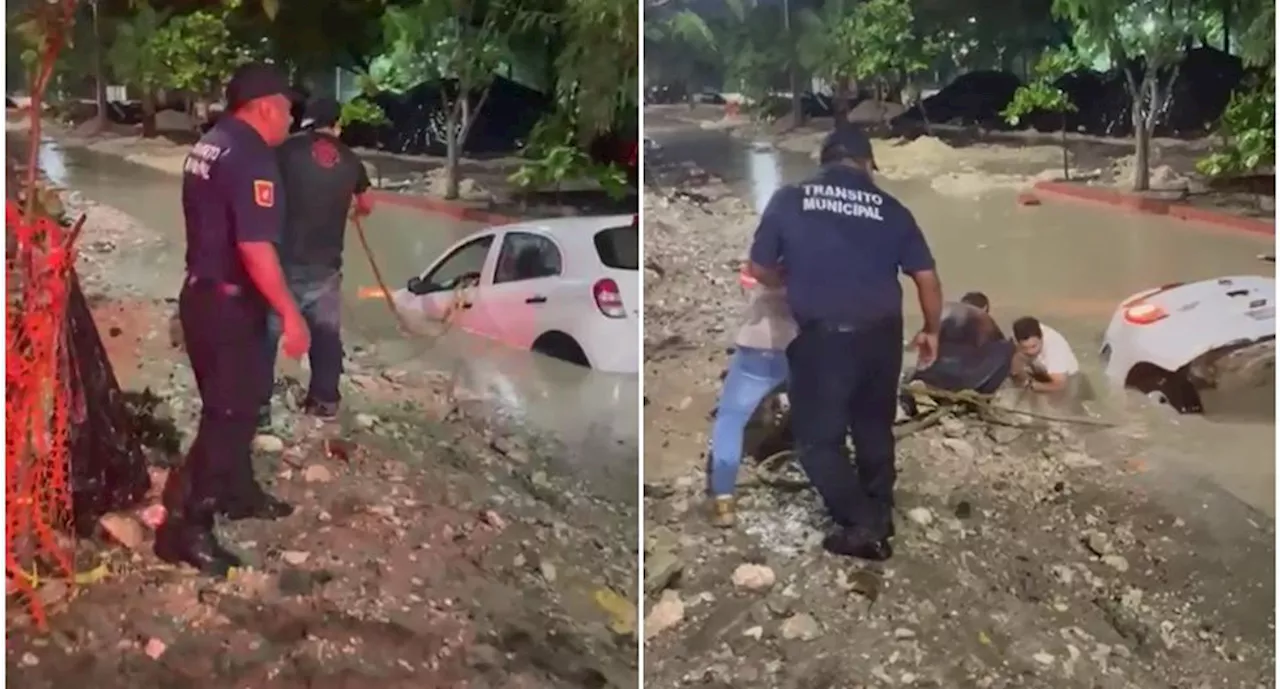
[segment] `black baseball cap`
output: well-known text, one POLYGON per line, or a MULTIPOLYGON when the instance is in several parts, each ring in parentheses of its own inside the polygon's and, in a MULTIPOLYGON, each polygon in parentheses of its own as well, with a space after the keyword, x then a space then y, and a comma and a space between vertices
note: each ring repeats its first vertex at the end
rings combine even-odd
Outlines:
POLYGON ((851 125, 841 125, 827 135, 822 144, 819 157, 820 163, 825 165, 843 160, 857 160, 868 161, 873 169, 878 169, 875 162, 871 140, 861 128, 851 125))
POLYGON ((341 106, 336 99, 323 96, 312 98, 307 104, 302 124, 303 127, 326 128, 331 127, 337 124, 341 115, 341 106))
POLYGON ((243 65, 236 69, 226 86, 225 95, 228 111, 234 111, 252 100, 277 95, 283 95, 291 101, 297 101, 297 96, 290 87, 288 79, 284 72, 273 64, 254 62, 243 65))

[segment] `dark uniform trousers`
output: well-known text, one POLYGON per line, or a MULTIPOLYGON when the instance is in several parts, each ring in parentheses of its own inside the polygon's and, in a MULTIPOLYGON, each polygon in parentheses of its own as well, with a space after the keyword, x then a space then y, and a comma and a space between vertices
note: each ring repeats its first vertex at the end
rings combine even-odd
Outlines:
POLYGON ((896 479, 894 425, 903 352, 901 319, 890 318, 858 325, 800 321, 798 334, 786 351, 790 370, 790 395, 792 426, 800 461, 834 520, 841 526, 866 528, 876 538, 887 536, 892 528, 893 489, 896 479), (856 464, 850 462, 845 449, 846 437, 852 437, 856 464))
MULTIPOLYGON (((269 378, 261 347, 266 334, 267 306, 256 290, 204 279, 189 278, 180 295, 179 314, 188 354, 203 403, 198 431, 186 459, 190 497, 197 502, 226 504, 253 498, 258 489, 251 462, 251 446, 256 432, 257 414, 264 384, 269 378)), ((212 520, 212 514, 205 515, 206 510, 197 510, 198 514, 189 516, 201 521, 212 520)))

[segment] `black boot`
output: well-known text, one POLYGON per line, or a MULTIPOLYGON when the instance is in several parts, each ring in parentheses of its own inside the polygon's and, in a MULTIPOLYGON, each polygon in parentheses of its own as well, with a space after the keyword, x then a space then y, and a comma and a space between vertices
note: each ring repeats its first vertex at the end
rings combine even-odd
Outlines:
POLYGON ((250 490, 243 491, 243 496, 225 500, 219 505, 219 512, 231 520, 257 519, 268 520, 276 520, 288 517, 294 513, 295 509, 292 505, 271 495, 256 486, 250 490))
POLYGON ((823 548, 832 554, 874 561, 883 561, 892 557, 892 548, 887 537, 876 537, 866 530, 858 527, 843 527, 826 537, 823 542, 823 548))
POLYGON ((164 492, 164 503, 168 513, 166 520, 157 531, 154 552, 162 560, 171 564, 185 563, 210 576, 225 578, 231 569, 242 566, 242 561, 234 554, 222 547, 213 532, 215 506, 213 501, 207 498, 192 495, 193 489, 186 471, 179 469, 169 480, 164 492))

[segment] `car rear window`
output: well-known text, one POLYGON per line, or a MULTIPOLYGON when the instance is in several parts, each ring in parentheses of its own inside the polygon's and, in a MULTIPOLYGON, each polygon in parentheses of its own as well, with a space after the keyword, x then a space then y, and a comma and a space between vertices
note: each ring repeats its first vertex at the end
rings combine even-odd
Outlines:
POLYGON ((637 226, 631 225, 602 230, 595 235, 594 242, 600 260, 607 268, 626 270, 638 270, 639 239, 637 226))

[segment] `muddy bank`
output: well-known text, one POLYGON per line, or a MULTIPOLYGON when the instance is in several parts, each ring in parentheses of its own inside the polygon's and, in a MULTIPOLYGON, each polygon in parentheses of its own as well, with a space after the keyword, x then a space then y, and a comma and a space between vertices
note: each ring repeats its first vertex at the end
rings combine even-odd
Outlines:
MULTIPOLYGON (((564 687, 638 687, 633 599, 637 506, 603 498, 591 487, 557 469, 555 443, 549 439, 495 430, 457 398, 454 381, 406 364, 391 368, 371 349, 356 346, 343 381, 344 411, 338 423, 320 424, 298 413, 296 398, 305 381, 287 379, 277 387, 275 427, 255 440, 255 466, 264 484, 299 507, 296 515, 276 523, 246 522, 219 525, 219 534, 251 565, 220 583, 160 563, 150 552, 151 533, 135 514, 120 514, 107 539, 79 545, 79 570, 105 572, 103 579, 74 591, 66 582, 48 581, 41 594, 55 611, 50 635, 40 635, 10 606, 7 669, 24 687, 63 687, 87 681, 103 687, 149 687, 191 683, 211 687, 564 687)), ((150 421, 181 446, 190 441, 199 404, 185 356, 169 342, 170 283, 141 273, 137 264, 151 259, 150 272, 181 272, 158 236, 117 211, 71 198, 72 210, 89 210, 79 267, 105 343, 125 389, 153 391, 156 399, 150 421)), ((182 457, 167 440, 149 450, 157 478, 182 457)))
MULTIPOLYGON (((646 680, 651 686, 794 687, 1274 687, 1274 521, 1207 480, 1155 463, 1157 437, 1120 418, 1116 428, 1101 429, 1010 417, 1000 426, 955 414, 900 441, 896 556, 880 567, 823 554, 818 543, 827 524, 815 496, 793 464, 764 467, 751 458, 743 469, 739 526, 729 531, 712 529, 702 488, 707 436, 735 316, 742 303, 735 275, 757 218, 748 206, 718 186, 695 189, 699 200, 646 198, 646 573, 646 680)), ((748 435, 748 451, 766 454, 756 443, 773 430, 766 419, 748 435)))

